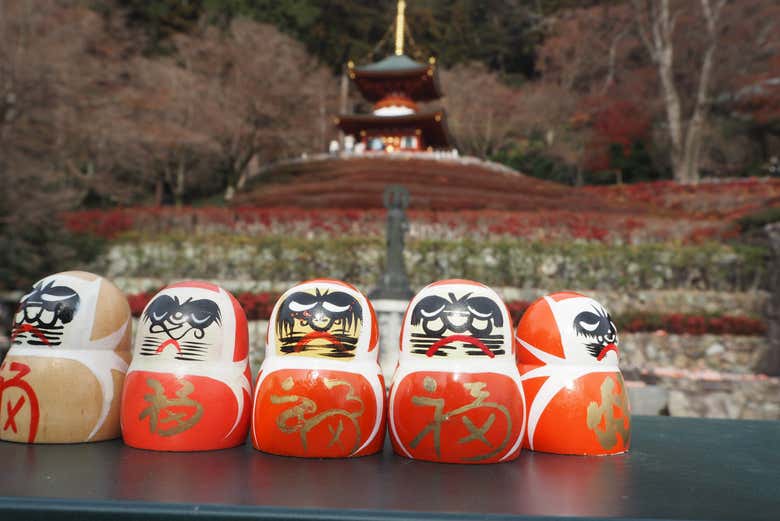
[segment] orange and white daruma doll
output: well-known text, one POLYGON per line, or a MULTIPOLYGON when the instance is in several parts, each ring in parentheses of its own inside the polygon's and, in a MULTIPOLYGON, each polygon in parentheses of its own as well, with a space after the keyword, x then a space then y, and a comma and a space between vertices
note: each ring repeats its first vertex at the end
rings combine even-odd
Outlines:
POLYGON ((198 281, 188 281, 169 285, 154 296, 141 315, 135 339, 134 357, 128 372, 122 400, 122 433, 125 443, 136 448, 166 451, 192 451, 228 448, 244 443, 248 432, 251 394, 251 378, 248 360, 248 328, 244 312, 234 296, 217 285, 198 281))
POLYGON ((353 286, 337 280, 317 279, 296 285, 283 294, 276 304, 270 318, 265 358, 257 380, 252 418, 252 439, 257 449, 274 454, 307 457, 348 457, 372 454, 382 450, 385 428, 385 388, 378 362, 378 327, 375 313, 368 299, 353 286))
POLYGON ((616 328, 605 308, 593 299, 571 292, 560 292, 538 299, 526 311, 517 328, 518 362, 525 394, 529 401, 527 436, 523 444, 532 450, 564 454, 597 455, 622 453, 628 450, 630 441, 630 410, 627 392, 618 365, 618 338, 616 328))
POLYGON ((104 440, 118 437, 121 390, 130 357, 130 309, 125 295, 106 279, 87 272, 72 271, 51 275, 37 282, 21 300, 14 318, 10 350, 0 369, 0 440, 34 443, 73 443, 104 440))
POLYGON ((519 456, 525 423, 525 401, 515 360, 512 322, 506 306, 493 290, 479 283, 462 280, 445 280, 428 285, 416 295, 408 307, 401 331, 401 352, 390 393, 390 407, 388 417, 392 442, 396 453, 415 459, 453 463, 494 463, 513 460, 519 456))

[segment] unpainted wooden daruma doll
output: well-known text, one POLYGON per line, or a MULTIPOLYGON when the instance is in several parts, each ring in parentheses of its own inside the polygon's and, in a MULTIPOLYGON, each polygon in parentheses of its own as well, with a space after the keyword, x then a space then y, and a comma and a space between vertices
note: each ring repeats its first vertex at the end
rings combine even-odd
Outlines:
POLYGON ((616 328, 607 310, 595 300, 574 292, 560 292, 540 298, 528 308, 517 327, 518 362, 525 393, 529 401, 527 434, 524 445, 531 450, 563 454, 600 455, 621 453, 629 450, 631 421, 628 395, 618 364, 618 337, 616 328))
POLYGON ((248 432, 251 394, 251 378, 248 357, 248 327, 244 311, 234 296, 217 285, 200 281, 187 281, 169 285, 154 296, 142 313, 136 334, 133 360, 128 371, 122 402, 121 424, 124 443, 137 448, 166 451, 193 451, 229 448, 244 443, 248 432))
POLYGON ((378 361, 378 327, 374 310, 367 298, 353 286, 337 280, 316 279, 295 286, 284 293, 275 306, 270 319, 265 358, 257 381, 252 420, 252 440, 257 449, 274 454, 304 457, 330 458, 361 456, 376 453, 382 449, 385 430, 385 388, 378 361))
POLYGON ((401 331, 401 354, 390 392, 388 417, 389 429, 395 452, 409 458, 451 463, 496 463, 514 460, 520 453, 525 421, 525 402, 515 358, 512 322, 507 307, 493 290, 479 283, 465 280, 445 280, 431 284, 420 291, 409 304, 401 331))
POLYGON ((71 271, 51 275, 37 282, 21 299, 14 317, 10 351, 0 367, 0 439, 28 443, 72 443, 98 441, 119 437, 120 399, 125 375, 130 359, 130 343, 131 329, 129 304, 123 293, 106 279, 87 272, 71 271))

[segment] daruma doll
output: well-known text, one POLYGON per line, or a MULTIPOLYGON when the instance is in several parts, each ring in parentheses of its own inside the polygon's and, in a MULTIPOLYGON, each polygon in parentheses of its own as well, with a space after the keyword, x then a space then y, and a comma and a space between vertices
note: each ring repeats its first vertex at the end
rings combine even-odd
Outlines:
POLYGON ((270 318, 265 358, 257 380, 252 417, 252 437, 255 448, 265 452, 290 456, 328 458, 363 456, 382 450, 385 428, 385 388, 378 362, 378 328, 374 310, 367 298, 353 286, 337 280, 317 279, 296 285, 283 294, 276 304, 270 318))
POLYGON ((248 358, 248 327, 243 309, 231 294, 218 286, 201 281, 189 281, 169 285, 154 296, 142 313, 135 338, 134 357, 129 369, 122 400, 122 433, 125 443, 136 448, 166 451, 195 451, 228 448, 244 443, 248 432, 251 394, 250 372, 248 358))
POLYGON ((524 442, 526 447, 538 451, 566 454, 597 455, 622 453, 628 450, 630 442, 630 410, 627 392, 618 365, 618 338, 616 328, 607 310, 597 301, 576 293, 562 292, 543 297, 529 307, 517 327, 518 362, 526 397, 529 401, 527 437, 524 442))
POLYGON ((131 322, 129 305, 124 294, 106 279, 87 272, 71 271, 52 275, 38 281, 21 299, 13 321, 10 350, 0 369, 0 440, 33 443, 74 443, 104 440, 119 437, 120 398, 130 355, 131 322))
POLYGON ((525 402, 515 361, 513 329, 507 308, 495 292, 482 284, 463 280, 446 280, 429 285, 417 294, 408 307, 401 331, 401 354, 390 392, 388 420, 395 453, 411 458, 447 463, 495 463, 516 459, 520 452, 525 420, 525 402))

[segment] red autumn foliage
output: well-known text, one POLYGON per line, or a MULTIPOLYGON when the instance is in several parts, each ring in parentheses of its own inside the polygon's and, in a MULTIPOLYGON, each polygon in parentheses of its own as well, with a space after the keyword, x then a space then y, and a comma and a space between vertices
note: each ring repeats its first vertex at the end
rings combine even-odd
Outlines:
POLYGON ((531 302, 525 301, 511 301, 506 303, 509 310, 510 315, 512 318, 513 324, 517 324, 522 317, 525 312, 531 304, 531 302))
POLYGON ((634 314, 615 318, 620 331, 629 333, 636 332, 645 332, 664 331, 671 334, 701 335, 705 334, 722 335, 765 335, 767 331, 767 326, 765 322, 759 319, 741 316, 706 316, 674 313, 665 315, 649 314, 634 314))
POLYGON ((604 197, 615 203, 628 203, 633 202, 653 208, 650 213, 682 216, 695 219, 712 219, 711 224, 716 226, 726 220, 732 220, 769 206, 780 200, 780 179, 752 178, 704 183, 697 185, 685 185, 670 181, 662 181, 613 186, 585 186, 584 191, 604 197))
POLYGON ((625 154, 628 154, 630 147, 634 142, 645 139, 650 129, 650 114, 640 105, 632 100, 626 99, 613 99, 612 97, 590 96, 583 101, 583 105, 589 108, 590 115, 589 122, 593 132, 592 138, 587 146, 586 169, 593 171, 601 171, 611 169, 609 148, 613 145, 621 145, 625 154))
MULTIPOLYGON (((685 242, 699 242, 705 239, 727 238, 731 232, 728 222, 684 218, 679 216, 655 216, 616 212, 577 211, 569 208, 533 211, 465 210, 455 212, 412 210, 408 212, 411 239, 522 238, 537 241, 555 241, 582 240, 600 242, 619 241, 633 243, 674 240, 685 242)), ((74 233, 89 234, 112 240, 127 232, 134 232, 149 237, 180 233, 191 234, 227 233, 261 235, 283 235, 302 238, 345 235, 380 238, 385 232, 386 211, 373 209, 230 208, 165 208, 147 207, 110 210, 89 210, 64 214, 63 220, 67 228, 74 233)))
POLYGON ((129 295, 127 297, 129 303, 132 316, 136 317, 140 317, 144 309, 159 290, 151 290, 146 292, 129 295))
POLYGON ((281 294, 268 292, 254 294, 249 292, 243 292, 236 295, 236 298, 244 309, 248 320, 264 320, 269 318, 276 302, 281 294))

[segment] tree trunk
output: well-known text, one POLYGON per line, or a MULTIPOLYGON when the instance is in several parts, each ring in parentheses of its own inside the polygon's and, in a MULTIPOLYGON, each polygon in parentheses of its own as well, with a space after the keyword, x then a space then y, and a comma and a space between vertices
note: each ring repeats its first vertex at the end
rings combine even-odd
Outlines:
MULTIPOLYGON (((339 108, 340 114, 346 114, 347 110, 348 95, 349 87, 349 80, 345 69, 342 72, 340 84, 340 89, 339 108)), ((344 145, 344 133, 339 129, 339 141, 340 147, 343 151, 344 145)))
POLYGON ((766 225, 765 230, 769 238, 772 252, 772 258, 769 271, 770 277, 770 299, 768 309, 768 339, 769 347, 759 367, 762 372, 774 376, 780 376, 780 223, 766 225))
POLYGON ((584 175, 583 170, 581 166, 578 161, 576 166, 575 175, 575 186, 578 187, 582 187, 584 184, 584 175))
POLYGON ((633 1, 639 33, 646 48, 657 66, 666 114, 669 137, 671 147, 670 156, 675 181, 682 183, 697 183, 699 179, 699 165, 704 131, 708 114, 709 88, 718 40, 717 25, 721 10, 725 4, 725 0, 719 0, 713 5, 707 0, 701 0, 702 18, 705 22, 708 41, 699 73, 697 90, 692 113, 686 125, 682 111, 682 106, 674 75, 674 46, 673 39, 676 20, 680 13, 670 14, 669 0, 656 0, 646 3, 635 0, 633 1))
POLYGON ((185 187, 185 173, 184 162, 180 160, 177 166, 176 178, 175 193, 175 204, 177 208, 181 208, 183 201, 183 195, 185 187))
POLYGON ((163 184, 163 180, 161 177, 157 177, 155 184, 155 206, 159 207, 162 206, 163 198, 163 191, 164 189, 163 184))

